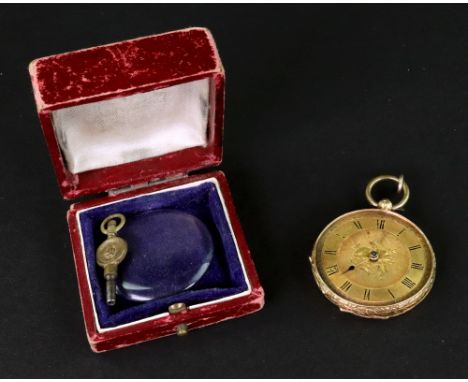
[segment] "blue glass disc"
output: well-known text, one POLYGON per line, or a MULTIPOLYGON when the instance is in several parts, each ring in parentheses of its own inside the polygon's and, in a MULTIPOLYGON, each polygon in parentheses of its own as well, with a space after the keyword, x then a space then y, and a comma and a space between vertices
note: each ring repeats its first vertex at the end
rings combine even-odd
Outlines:
POLYGON ((214 247, 211 235, 204 223, 196 217, 184 212, 173 210, 164 210, 128 218, 125 228, 121 231, 121 235, 128 243, 129 251, 125 260, 118 266, 117 294, 130 301, 144 302, 174 294, 192 287, 205 273, 208 268, 213 257, 214 247))

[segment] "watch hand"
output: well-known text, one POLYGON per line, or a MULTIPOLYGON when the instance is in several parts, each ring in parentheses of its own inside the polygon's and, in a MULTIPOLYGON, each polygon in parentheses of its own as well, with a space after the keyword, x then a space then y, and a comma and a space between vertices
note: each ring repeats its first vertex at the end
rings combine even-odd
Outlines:
POLYGON ((349 271, 353 270, 360 265, 370 260, 366 259, 362 261, 355 265, 354 264, 350 265, 350 267, 345 271, 341 273, 343 274, 349 271))
POLYGON ((351 265, 347 270, 341 273, 341 274, 345 274, 347 272, 355 269, 355 266, 353 265, 351 265))

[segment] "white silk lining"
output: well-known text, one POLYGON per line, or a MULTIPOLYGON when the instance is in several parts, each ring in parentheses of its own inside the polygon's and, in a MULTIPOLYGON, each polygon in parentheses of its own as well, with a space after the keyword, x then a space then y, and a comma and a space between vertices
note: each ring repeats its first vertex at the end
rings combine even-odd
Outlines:
POLYGON ((207 78, 148 92, 61 109, 53 112, 53 122, 56 136, 70 172, 77 174, 86 171, 113 166, 162 155, 197 146, 207 146, 208 107, 209 103, 209 79, 207 78))

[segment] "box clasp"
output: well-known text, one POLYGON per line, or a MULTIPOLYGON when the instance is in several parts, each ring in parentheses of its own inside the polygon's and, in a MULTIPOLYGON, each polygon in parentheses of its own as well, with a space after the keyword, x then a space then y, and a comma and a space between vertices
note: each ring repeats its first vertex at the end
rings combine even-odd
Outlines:
POLYGON ((175 303, 169 306, 168 309, 169 313, 172 314, 176 314, 184 312, 187 310, 185 303, 179 302, 180 303, 175 303))
MULTIPOLYGON (((187 308, 185 303, 179 302, 180 303, 175 303, 169 306, 168 310, 171 315, 174 315, 179 314, 184 312, 188 309, 187 308)), ((179 336, 184 336, 188 334, 188 326, 186 323, 182 323, 180 324, 179 324, 175 327, 176 333, 179 336)))

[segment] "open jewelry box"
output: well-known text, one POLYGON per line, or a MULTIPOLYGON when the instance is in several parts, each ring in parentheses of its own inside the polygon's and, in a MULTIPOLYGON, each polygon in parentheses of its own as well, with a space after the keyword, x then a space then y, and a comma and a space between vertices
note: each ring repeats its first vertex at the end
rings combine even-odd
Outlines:
POLYGON ((66 199, 101 194, 98 198, 89 198, 70 207, 68 219, 86 331, 92 349, 97 352, 109 350, 176 333, 182 334, 190 330, 247 314, 261 309, 264 303, 264 295, 239 222, 225 176, 221 171, 191 175, 192 171, 215 166, 221 162, 224 107, 224 72, 213 38, 205 28, 190 28, 37 59, 30 64, 30 71, 38 113, 62 192, 66 199), (128 242, 128 255, 118 270, 131 278, 138 272, 153 280, 162 293, 146 299, 135 286, 137 298, 132 300, 118 296, 116 306, 107 306, 105 299, 105 282, 102 269, 96 263, 96 248, 106 238, 99 230, 102 220, 113 213, 123 213, 128 222, 118 234, 128 242), (155 267, 141 269, 127 265, 142 257, 155 258, 155 267), (186 272, 191 273, 190 282, 183 278, 186 272))

